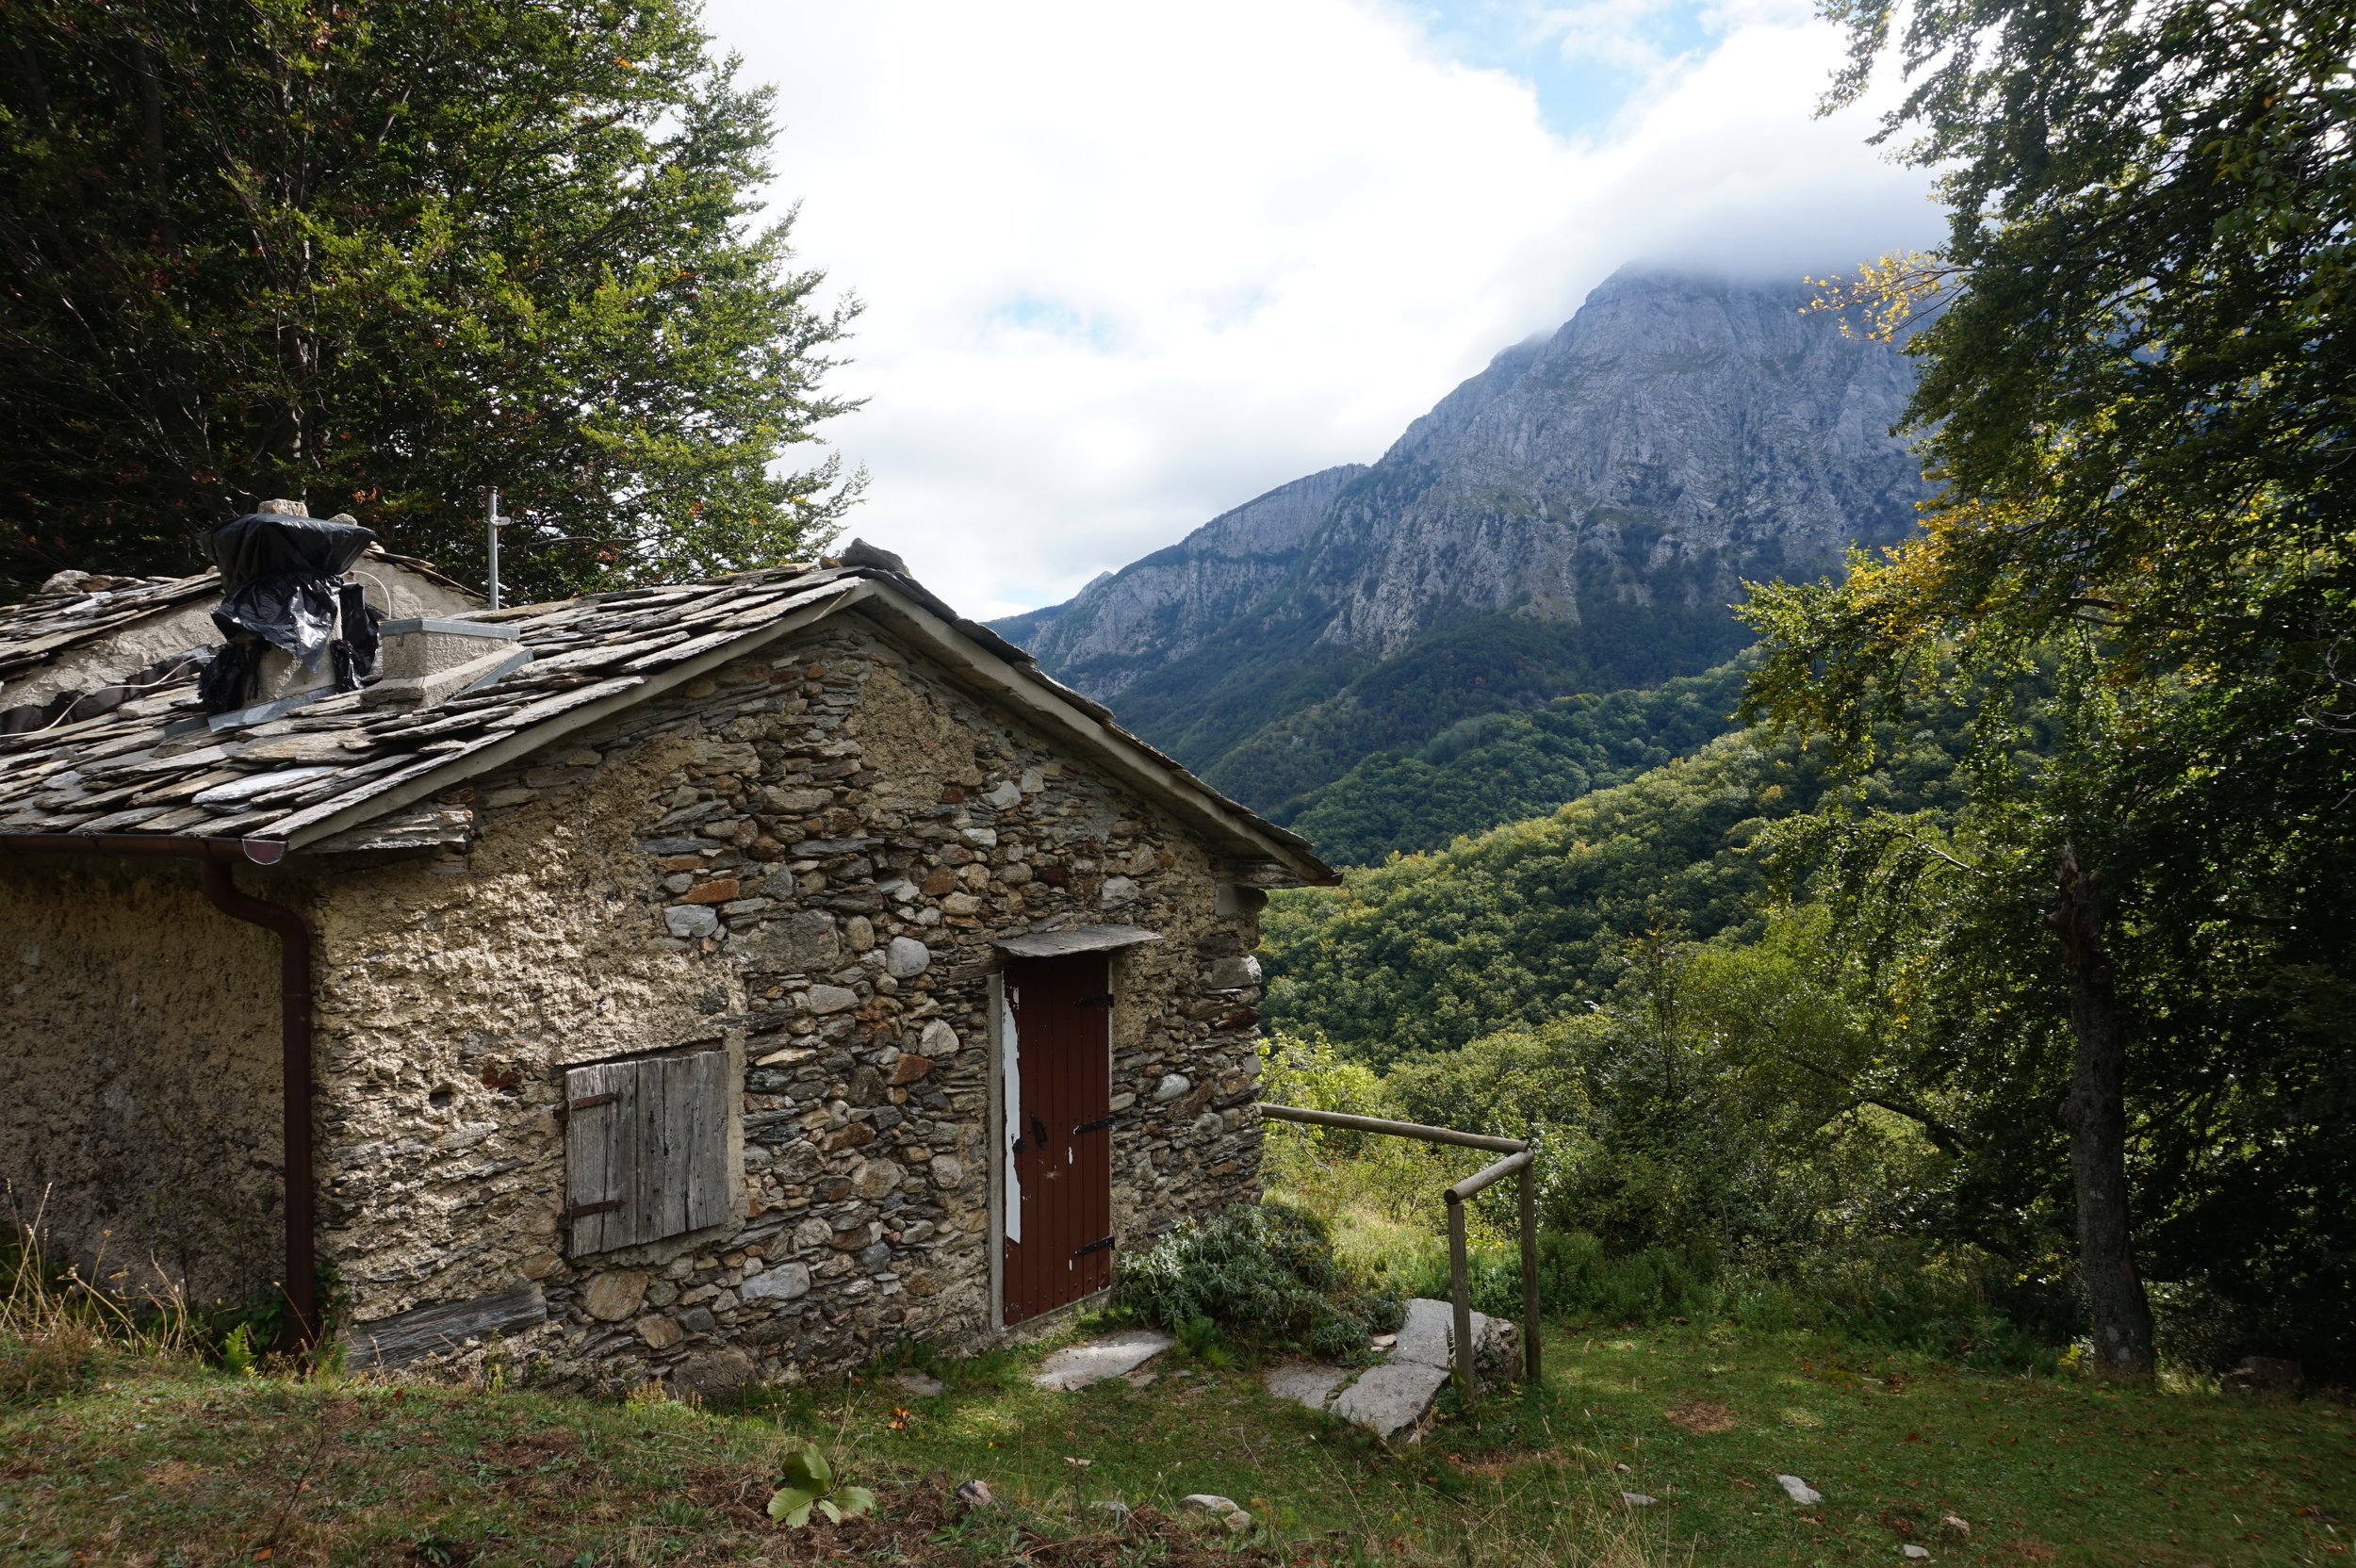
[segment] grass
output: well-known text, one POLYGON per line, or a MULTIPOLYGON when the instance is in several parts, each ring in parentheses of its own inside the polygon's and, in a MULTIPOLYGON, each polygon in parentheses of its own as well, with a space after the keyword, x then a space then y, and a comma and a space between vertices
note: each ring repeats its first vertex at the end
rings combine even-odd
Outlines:
MULTIPOLYGON (((0 1545, 11 1562, 601 1564, 886 1559, 932 1562, 1298 1562, 1795 1564, 1899 1560, 1908 1540, 1948 1563, 2247 1565, 2345 1560, 2356 1501, 2356 1419, 2345 1406, 2192 1393, 2123 1393, 2068 1379, 2005 1377, 1857 1350, 1810 1334, 1765 1335, 1677 1325, 1647 1332, 1549 1335, 1546 1388, 1447 1416, 1421 1446, 1389 1454, 1324 1417, 1268 1399, 1251 1372, 1173 1364, 1141 1388, 1118 1380, 1073 1396, 1039 1392, 1022 1376, 1038 1348, 942 1364, 944 1393, 922 1399, 877 1377, 724 1412, 659 1400, 585 1401, 513 1389, 225 1374, 172 1356, 97 1348, 62 1380, 51 1369, 0 1410, 0 1545), (882 1525, 788 1533, 760 1515, 787 1434, 817 1437, 886 1494, 882 1525), (1252 1509, 1262 1527, 1240 1539, 1163 1520, 1191 1492, 1220 1492, 1252 1509), (946 1501, 948 1487, 972 1476, 987 1480, 1005 1506, 967 1518, 946 1501), (1797 1474, 1824 1494, 1821 1507, 1792 1505, 1772 1477, 1797 1474), (1661 1499, 1634 1512, 1615 1502, 1624 1489, 1661 1499)), ((0 1341, 0 1367, 26 1360, 25 1341, 0 1341)))

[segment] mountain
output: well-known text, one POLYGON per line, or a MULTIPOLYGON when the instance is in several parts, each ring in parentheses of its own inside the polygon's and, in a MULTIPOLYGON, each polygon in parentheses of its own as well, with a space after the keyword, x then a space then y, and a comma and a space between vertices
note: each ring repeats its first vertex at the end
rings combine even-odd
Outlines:
POLYGON ((1730 611, 1743 580, 1835 572, 1846 544, 1893 541, 1908 529, 1924 488, 1913 459, 1889 433, 1912 386, 1909 365, 1890 346, 1845 337, 1827 316, 1802 314, 1807 289, 1630 269, 1605 282, 1557 333, 1508 349, 1419 419, 1371 466, 1333 468, 1268 493, 1051 608, 995 624, 1058 677, 1113 705, 1123 721, 1240 799, 1284 818, 1367 756, 1419 745, 1466 718, 1574 694, 1648 686, 1721 664, 1749 641, 1730 611))

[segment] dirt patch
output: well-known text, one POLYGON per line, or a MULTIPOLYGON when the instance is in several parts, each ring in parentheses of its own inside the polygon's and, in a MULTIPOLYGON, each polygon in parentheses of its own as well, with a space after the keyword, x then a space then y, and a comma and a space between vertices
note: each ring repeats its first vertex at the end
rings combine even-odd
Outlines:
POLYGON ((1733 1429, 1737 1423, 1733 1413, 1723 1404, 1702 1399, 1686 1399, 1670 1408, 1665 1413, 1671 1423, 1690 1432, 1700 1434, 1723 1432, 1733 1429))
POLYGON ((2054 1561, 2057 1552, 2051 1544, 2034 1537, 2025 1537, 2002 1543, 2000 1551, 2029 1563, 2043 1563, 2054 1561))
POLYGON ((198 1465, 179 1461, 163 1461, 151 1465, 143 1472, 142 1478, 147 1484, 166 1490, 182 1490, 198 1484, 205 1474, 198 1465))

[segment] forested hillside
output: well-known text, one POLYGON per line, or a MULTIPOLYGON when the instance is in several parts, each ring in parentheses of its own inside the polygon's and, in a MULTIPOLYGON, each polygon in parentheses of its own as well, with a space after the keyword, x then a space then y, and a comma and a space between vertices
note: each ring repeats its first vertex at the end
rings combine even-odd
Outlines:
MULTIPOLYGON (((1822 749, 1744 731, 1713 741, 1687 759, 1576 800, 1550 815, 1494 829, 1449 848, 1347 873, 1343 887, 1277 894, 1264 927, 1270 979, 1265 1011, 1273 1028, 1321 1036, 1352 1057, 1377 1066, 1458 1047, 1503 1028, 1537 1025, 1608 997, 1625 972, 1630 944, 1652 935, 1670 940, 1755 939, 1767 920, 1768 870, 1754 847, 1762 830, 1816 810, 1832 786, 1822 749)), ((1959 802, 1955 773, 1967 710, 1950 703, 1910 730, 1891 730, 1881 765, 1844 788, 1860 802, 1894 811, 1942 810, 1959 802)))
POLYGON ((1734 715, 1752 660, 1739 659, 1697 677, 1672 679, 1656 688, 1560 697, 1534 709, 1488 713, 1459 722, 1414 751, 1378 752, 1341 777, 1301 797, 1277 818, 1309 838, 1328 862, 1339 865, 1375 864, 1390 854, 1441 848, 1457 837, 1541 815, 1595 790, 1611 788, 1679 759, 1739 726, 1734 715))

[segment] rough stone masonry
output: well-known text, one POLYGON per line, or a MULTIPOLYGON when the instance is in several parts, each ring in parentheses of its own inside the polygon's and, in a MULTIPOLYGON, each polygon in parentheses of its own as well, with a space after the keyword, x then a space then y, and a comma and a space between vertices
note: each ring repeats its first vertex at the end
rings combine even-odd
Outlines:
POLYGON ((471 844, 319 880, 310 912, 330 962, 319 976, 322 1250, 359 1332, 419 1307, 490 1299, 518 1302, 512 1328, 461 1350, 525 1359, 559 1383, 612 1386, 660 1377, 710 1390, 849 1366, 897 1338, 973 1343, 990 1333, 986 1100, 990 938, 1012 930, 1118 921, 1162 936, 1114 957, 1114 1219, 1118 1248, 1258 1190, 1256 920, 1247 902, 1219 914, 1221 870, 1169 814, 942 679, 878 627, 845 616, 761 650, 442 797, 477 820, 471 844), (735 1217, 694 1233, 592 1256, 566 1255, 564 1070, 625 1054, 692 1047, 725 1049, 743 1086, 735 1217))

